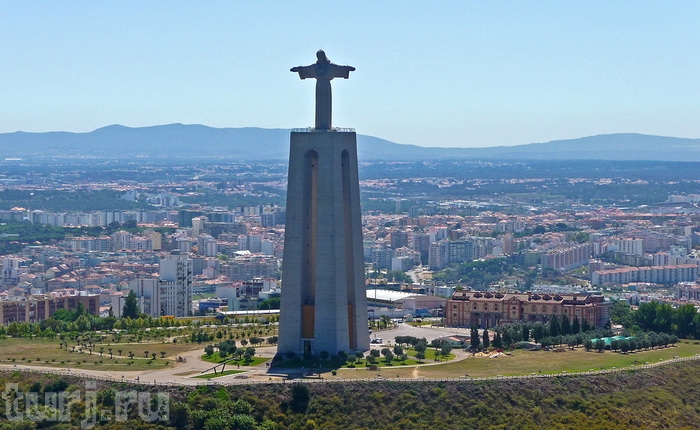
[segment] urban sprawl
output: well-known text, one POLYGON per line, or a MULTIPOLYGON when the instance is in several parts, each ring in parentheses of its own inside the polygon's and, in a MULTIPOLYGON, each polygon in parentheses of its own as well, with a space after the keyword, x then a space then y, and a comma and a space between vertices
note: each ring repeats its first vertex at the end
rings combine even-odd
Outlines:
MULTIPOLYGON (((667 193, 665 200, 642 206, 547 196, 546 187, 557 180, 512 180, 519 187, 526 186, 539 197, 519 193, 447 195, 441 191, 457 186, 472 190, 489 181, 435 178, 378 178, 362 180, 364 257, 370 318, 439 317, 446 326, 487 328, 510 322, 546 321, 553 315, 569 316, 599 327, 608 323, 610 300, 624 299, 634 306, 651 299, 672 304, 700 303, 696 246, 700 244, 699 194, 667 193), (423 191, 411 196, 411 184, 441 190, 429 199, 423 191)), ((21 194, 20 205, 0 210, 3 244, 0 313, 1 323, 43 321, 59 309, 73 309, 81 302, 89 313, 120 316, 128 292, 135 291, 142 313, 155 317, 168 316, 179 317, 279 309, 284 238, 284 166, 273 166, 270 171, 248 173, 234 180, 177 179, 142 182, 126 180, 71 182, 67 173, 49 185, 29 173, 3 177, 0 202, 11 204, 7 196, 21 194), (53 210, 34 196, 49 193, 112 193, 116 207, 134 206, 127 209, 82 210, 78 198, 73 210, 53 210), (30 224, 34 229, 63 228, 64 237, 29 241, 20 233, 13 233, 10 226, 30 224), (256 202, 234 206, 217 204, 225 198, 256 202), (215 204, 207 204, 208 196, 216 196, 215 204)), ((604 188, 607 180, 568 178, 568 182, 593 182, 604 188)))

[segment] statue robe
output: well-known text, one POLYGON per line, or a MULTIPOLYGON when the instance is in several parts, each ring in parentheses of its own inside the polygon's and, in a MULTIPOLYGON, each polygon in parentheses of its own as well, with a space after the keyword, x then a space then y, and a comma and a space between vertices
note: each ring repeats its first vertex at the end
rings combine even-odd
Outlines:
POLYGON ((298 72, 300 79, 314 78, 317 80, 316 85, 316 103, 315 126, 316 130, 326 130, 331 129, 332 107, 332 94, 330 81, 334 78, 349 79, 349 72, 356 69, 351 66, 342 66, 331 63, 317 63, 311 65, 292 68, 291 71, 298 72))

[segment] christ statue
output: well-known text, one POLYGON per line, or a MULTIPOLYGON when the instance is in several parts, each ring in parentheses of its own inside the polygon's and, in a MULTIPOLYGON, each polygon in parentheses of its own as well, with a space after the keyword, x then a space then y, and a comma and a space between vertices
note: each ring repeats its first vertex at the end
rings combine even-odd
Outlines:
POLYGON ((330 81, 334 78, 349 78, 349 72, 356 69, 351 66, 341 66, 330 62, 323 49, 316 52, 317 62, 308 66, 299 66, 291 69, 292 72, 298 72, 301 79, 312 78, 316 78, 316 100, 315 129, 320 130, 327 130, 331 129, 332 100, 331 87, 330 81))

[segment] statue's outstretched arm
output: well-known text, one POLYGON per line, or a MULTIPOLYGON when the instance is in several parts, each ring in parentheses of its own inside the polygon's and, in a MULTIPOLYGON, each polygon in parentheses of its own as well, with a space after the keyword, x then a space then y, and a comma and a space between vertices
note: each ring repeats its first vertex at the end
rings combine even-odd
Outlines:
POLYGON ((315 78, 316 76, 314 64, 309 66, 299 66, 291 68, 290 71, 299 73, 299 77, 302 79, 311 78, 315 78))

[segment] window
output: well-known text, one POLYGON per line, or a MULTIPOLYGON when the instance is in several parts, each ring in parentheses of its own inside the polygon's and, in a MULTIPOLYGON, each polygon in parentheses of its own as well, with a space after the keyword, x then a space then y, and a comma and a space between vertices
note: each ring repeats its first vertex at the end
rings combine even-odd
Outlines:
POLYGON ((498 311, 499 309, 498 305, 496 305, 498 304, 494 305, 494 311, 498 311))
POLYGON ((484 304, 483 306, 483 310, 486 311, 488 311, 488 304, 484 304))
POLYGON ((542 313, 547 313, 547 308, 548 307, 544 306, 542 308, 542 313))
POLYGON ((457 309, 457 305, 455 304, 453 304, 452 309, 455 310, 457 309))

